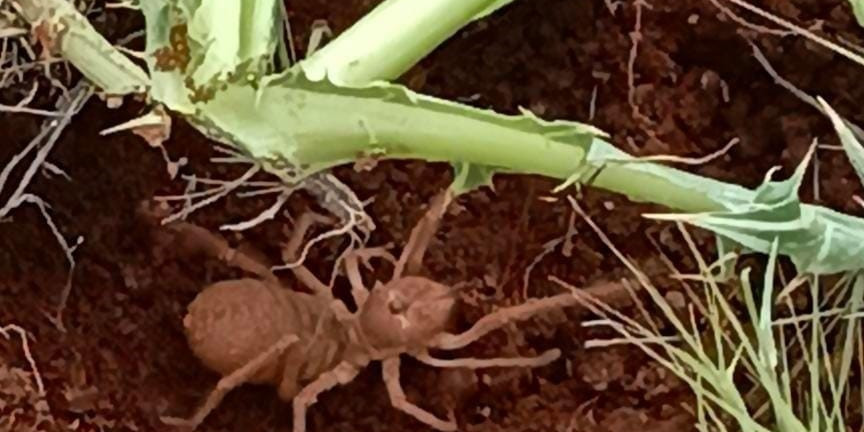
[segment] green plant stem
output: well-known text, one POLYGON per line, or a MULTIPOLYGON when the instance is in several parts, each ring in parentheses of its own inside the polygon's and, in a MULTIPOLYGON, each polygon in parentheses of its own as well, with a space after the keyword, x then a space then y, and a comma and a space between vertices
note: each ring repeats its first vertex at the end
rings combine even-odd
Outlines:
POLYGON ((339 36, 307 59, 299 63, 312 79, 319 80, 328 77, 332 82, 342 85, 364 85, 370 82, 381 80, 389 81, 400 76, 478 15, 487 15, 493 9, 505 5, 499 0, 424 0, 420 1, 386 0, 339 36))
POLYGON ((419 159, 431 162, 465 163, 488 167, 497 172, 541 175, 562 180, 573 178, 630 197, 633 201, 650 202, 688 211, 720 210, 747 203, 754 193, 739 186, 701 177, 672 168, 638 161, 605 142, 594 128, 572 122, 546 122, 530 116, 509 116, 411 92, 403 87, 391 84, 364 88, 337 87, 327 82, 310 81, 299 72, 295 71, 257 91, 250 87, 232 86, 201 107, 199 112, 214 129, 232 132, 231 140, 260 160, 280 158, 286 166, 301 167, 305 174, 364 159, 419 159), (607 162, 603 159, 629 160, 629 163, 607 162))
MULTIPOLYGON (((632 200, 655 203, 686 212, 758 210, 752 190, 656 164, 638 161, 589 131, 590 127, 573 122, 545 122, 523 116, 507 116, 413 93, 387 83, 363 88, 371 81, 392 77, 407 69, 464 24, 508 1, 445 0, 418 2, 411 0, 387 0, 367 19, 362 20, 306 62, 305 70, 337 70, 340 51, 349 73, 337 79, 353 81, 357 87, 344 87, 326 80, 308 80, 297 68, 252 84, 226 83, 210 102, 196 104, 184 114, 206 135, 232 143, 274 170, 299 169, 304 174, 365 158, 411 158, 475 165, 491 172, 527 173, 577 181, 626 195, 632 200), (417 36, 421 42, 400 53, 401 43, 416 36, 406 29, 421 29, 434 28, 417 36), (346 56, 352 50, 363 52, 365 56, 346 56), (445 18, 445 25, 436 26, 435 21, 445 18), (290 80, 300 75, 305 81, 290 80)), ((63 0, 16 0, 34 28, 47 19, 63 22, 65 32, 76 36, 64 39, 58 50, 98 85, 121 89, 141 86, 140 69, 104 40, 89 23, 63 0), (111 61, 98 62, 98 72, 90 64, 101 55, 111 61)), ((791 246, 817 248, 819 260, 830 264, 814 267, 824 274, 859 268, 864 220, 818 206, 800 205, 800 216, 776 226, 790 236, 791 246)), ((175 90, 189 93, 182 85, 175 90)))
MULTIPOLYGON (((397 76, 478 15, 482 15, 508 3, 494 0, 439 0, 419 3, 412 0, 386 0, 372 12, 301 64, 306 71, 340 70, 344 80, 360 84, 397 76), (359 62, 339 58, 349 51, 359 62), (410 49, 402 47, 404 41, 416 38, 410 49), (415 33, 418 27, 426 29, 421 36, 415 33), (405 22, 404 16, 410 16, 410 23, 405 22)), ((585 158, 592 149, 600 148, 618 159, 630 157, 599 138, 588 139, 575 146, 523 135, 513 135, 501 128, 483 128, 484 138, 471 140, 460 134, 477 129, 458 116, 451 115, 430 123, 419 119, 408 128, 390 128, 385 121, 380 128, 379 140, 394 139, 389 152, 380 158, 416 158, 432 161, 465 162, 496 167, 502 172, 536 174, 565 180, 582 168, 592 175, 585 158), (426 124, 435 124, 439 130, 424 128, 426 124)), ((730 200, 745 201, 753 192, 738 186, 700 177, 675 169, 648 163, 613 163, 596 172, 599 165, 594 167, 591 185, 627 195, 634 201, 651 202, 686 211, 722 210, 730 200)), ((146 74, 113 47, 63 0, 17 0, 24 17, 35 26, 52 11, 62 11, 52 19, 61 20, 71 33, 84 36, 68 40, 61 48, 64 56, 100 87, 137 88, 146 83, 146 74), (111 58, 111 63, 100 63, 98 72, 91 64, 101 55, 111 58), (99 50, 86 50, 97 45, 99 50)), ((268 141, 266 148, 252 152, 258 157, 289 152, 310 165, 330 167, 356 160, 359 155, 373 155, 381 146, 369 140, 359 128, 353 128, 359 135, 352 138, 322 122, 309 122, 302 125, 298 149, 281 148, 268 141)), ((260 119, 270 115, 255 107, 253 94, 244 94, 240 100, 227 98, 221 92, 210 106, 225 105, 222 128, 231 134, 245 125, 259 123, 258 136, 235 143, 241 146, 255 146, 261 136, 281 134, 271 131, 280 121, 263 123, 260 119)), ((344 100, 335 98, 320 106, 325 116, 334 120, 342 107, 359 108, 354 104, 343 105, 344 100)), ((302 110, 321 118, 310 106, 302 110)), ((358 107, 373 112, 372 107, 358 107)))
POLYGON ((111 95, 120 95, 145 92, 149 84, 149 78, 145 71, 134 63, 91 27, 85 17, 78 12, 70 2, 54 0, 12 0, 25 20, 34 26, 34 31, 40 34, 43 42, 50 41, 52 47, 77 68, 104 93, 111 95))
MULTIPOLYGON (((322 79, 326 71, 336 84, 365 85, 374 81, 395 79, 414 65, 460 29, 475 19, 489 14, 511 2, 498 0, 439 0, 420 2, 409 0, 386 0, 311 56, 299 63, 311 79, 322 79)), ((654 164, 638 163, 625 164, 614 163, 605 165, 591 181, 594 186, 626 195, 633 201, 654 203, 686 211, 709 211, 727 209, 729 201, 744 202, 752 198, 752 191, 742 187, 690 174, 683 171, 654 164)), ((592 146, 601 147, 604 152, 614 153, 617 159, 634 159, 603 140, 597 139, 585 142, 578 151, 571 148, 565 157, 560 150, 531 146, 508 149, 515 143, 498 141, 492 146, 473 148, 464 144, 464 138, 457 138, 458 146, 451 142, 447 151, 437 148, 423 148, 427 143, 406 153, 388 153, 386 158, 419 158, 429 161, 461 161, 502 167, 511 172, 537 174, 565 180, 574 174, 574 161, 581 163, 592 146), (506 161, 496 160, 509 155, 506 161)), ((311 163, 347 162, 370 150, 356 146, 363 141, 345 140, 326 145, 306 146, 303 154, 311 163)))

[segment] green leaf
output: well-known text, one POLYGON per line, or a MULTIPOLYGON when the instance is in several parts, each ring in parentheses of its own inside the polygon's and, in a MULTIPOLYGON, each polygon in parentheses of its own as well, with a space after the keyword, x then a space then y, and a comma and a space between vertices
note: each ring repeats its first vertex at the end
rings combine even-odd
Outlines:
POLYGON ((864 0, 849 0, 853 10, 853 12, 859 24, 864 28, 864 0))
POLYGON ((176 70, 168 70, 158 65, 156 53, 172 49, 171 38, 172 29, 177 29, 186 22, 181 13, 181 8, 174 5, 174 2, 167 0, 149 0, 140 2, 141 11, 145 19, 145 25, 147 61, 152 83, 150 93, 151 98, 163 104, 168 108, 173 111, 188 115, 194 114, 195 108, 189 97, 188 90, 185 85, 182 71, 176 70))
POLYGON ((494 188, 493 181, 493 177, 497 169, 489 166, 460 162, 452 163, 454 170, 454 179, 449 188, 457 195, 472 191, 485 186, 486 187, 494 188))
POLYGON ((503 7, 508 5, 515 0, 496 0, 491 4, 486 9, 474 16, 472 20, 476 21, 487 17, 503 7))
POLYGON ((858 176, 861 183, 864 184, 864 148, 856 138, 852 130, 846 124, 846 123, 832 107, 819 96, 818 100, 828 116, 831 120, 841 142, 843 148, 850 160, 855 171, 858 176))
POLYGON ((193 60, 200 62, 192 76, 194 82, 202 84, 217 81, 225 81, 231 74, 238 73, 251 74, 251 79, 257 80, 262 75, 271 71, 272 62, 278 38, 279 3, 275 0, 226 1, 218 0, 200 0, 189 22, 188 37, 194 46, 200 46, 200 52, 193 53, 193 60))
POLYGON ((274 54, 279 40, 278 2, 274 0, 259 0, 222 2, 217 0, 148 0, 141 3, 141 9, 145 18, 147 41, 146 49, 148 64, 153 81, 151 96, 173 110, 189 115, 196 111, 195 102, 208 99, 227 83, 242 82, 256 82, 273 70, 274 54))
POLYGON ((767 254, 771 253, 773 243, 777 238, 779 253, 789 256, 800 272, 819 274, 832 274, 864 267, 864 244, 849 239, 864 236, 864 221, 829 209, 802 204, 798 197, 798 190, 815 147, 814 145, 800 164, 791 178, 783 181, 771 181, 773 170, 766 175, 766 180, 756 191, 754 198, 749 204, 725 211, 690 214, 665 214, 645 215, 650 218, 665 220, 680 220, 711 231, 718 235, 725 237, 751 250, 767 254))

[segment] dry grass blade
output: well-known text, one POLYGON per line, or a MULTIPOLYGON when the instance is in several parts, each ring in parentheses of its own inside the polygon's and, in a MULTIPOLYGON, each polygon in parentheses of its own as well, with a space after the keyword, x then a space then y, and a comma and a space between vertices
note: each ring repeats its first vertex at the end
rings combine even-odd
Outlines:
POLYGON ((864 66, 864 57, 840 45, 820 36, 809 30, 795 24, 787 20, 762 9, 743 0, 726 0, 732 3, 755 14, 795 33, 803 36, 863 66, 864 66))
MULTIPOLYGON (((796 97, 824 114, 828 114, 821 103, 814 97, 808 94, 780 75, 777 71, 771 64, 758 46, 751 42, 750 43, 753 51, 753 55, 767 73, 773 78, 776 83, 791 93, 796 97)), ((864 130, 850 122, 845 122, 847 127, 851 129, 859 139, 864 139, 864 130)))
MULTIPOLYGON (((678 318, 651 284, 643 284, 667 321, 673 324, 678 337, 669 337, 599 302, 581 297, 601 318, 585 325, 609 327, 621 337, 588 343, 593 347, 626 344, 633 344, 688 383, 697 396, 697 413, 700 430, 731 430, 728 421, 734 420, 742 430, 794 432, 817 431, 845 432, 848 420, 854 413, 849 407, 855 385, 851 383, 854 355, 861 350, 859 318, 864 290, 864 278, 852 274, 846 275, 833 287, 823 289, 816 278, 800 275, 788 281, 778 297, 773 296, 775 276, 788 280, 775 274, 778 242, 774 242, 762 283, 758 288, 750 285, 749 271, 745 270, 738 280, 745 311, 742 317, 739 308, 710 276, 712 272, 693 239, 679 222, 682 234, 699 266, 707 298, 700 320, 691 312, 689 324, 678 318), (791 295, 804 281, 809 283, 812 311, 801 315, 791 300, 791 295), (789 305, 790 318, 776 318, 774 309, 779 301, 789 305), (754 295, 754 289, 765 290, 760 299, 754 295)), ((602 239, 629 267, 633 267, 573 200, 574 206, 602 239)))
POLYGON ((720 3, 720 0, 708 0, 716 7, 720 10, 727 16, 735 22, 744 27, 762 34, 768 34, 783 37, 795 34, 791 31, 777 30, 752 23, 742 18, 736 14, 728 7, 720 3))

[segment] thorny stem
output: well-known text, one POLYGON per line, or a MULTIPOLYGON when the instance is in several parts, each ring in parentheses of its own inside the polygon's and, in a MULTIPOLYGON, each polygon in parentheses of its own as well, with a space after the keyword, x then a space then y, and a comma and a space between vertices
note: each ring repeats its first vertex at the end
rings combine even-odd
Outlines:
MULTIPOLYGON (((424 109, 412 114, 408 108, 385 106, 387 101, 358 98, 356 94, 339 94, 348 89, 332 86, 319 92, 301 88, 268 88, 256 94, 236 94, 241 88, 222 92, 202 110, 225 121, 220 128, 230 134, 243 134, 252 123, 254 132, 241 144, 257 157, 265 158, 290 156, 289 161, 324 169, 373 155, 384 148, 384 159, 421 159, 432 162, 456 162, 496 168, 498 172, 541 175, 567 180, 567 184, 580 182, 625 195, 633 201, 654 203, 685 212, 726 211, 745 208, 757 197, 753 190, 663 166, 639 161, 598 137, 574 144, 517 133, 470 118, 467 105, 452 104, 460 113, 438 111, 431 122, 424 109), (285 135, 276 125, 285 126, 288 107, 277 99, 285 96, 310 96, 309 103, 296 106, 297 122, 289 122, 299 145, 254 142, 263 137, 285 135), (268 113, 256 108, 259 95, 270 98, 279 113, 268 113), (388 116, 398 111, 397 120, 409 123, 408 127, 398 128, 388 116), (377 122, 372 128, 364 126, 367 119, 377 122), (339 121, 338 127, 321 119, 339 121), (256 119, 267 115, 273 116, 267 120, 256 119), (307 123, 317 117, 317 124, 307 123), (358 126, 358 116, 364 117, 358 126)), ((499 2, 474 0, 442 0, 423 2, 408 0, 387 0, 367 16, 300 65, 314 75, 343 68, 354 72, 330 77, 343 84, 352 81, 360 85, 394 76, 409 68, 441 42, 475 17, 474 13, 499 2), (368 54, 363 58, 352 55, 354 50, 368 54), (404 45, 415 38, 420 41, 416 46, 404 45)), ((52 19, 61 22, 70 29, 59 45, 60 51, 99 85, 109 85, 113 88, 140 89, 139 74, 125 69, 131 62, 118 60, 117 56, 125 57, 101 38, 86 20, 60 0, 17 0, 28 20, 36 27, 48 9, 59 11, 52 19), (107 60, 98 66, 109 68, 112 72, 96 72, 81 53, 86 51, 96 58, 93 47, 98 45, 107 60), (107 75, 117 82, 102 82, 107 75)), ((851 234, 864 231, 864 220, 825 208, 805 204, 800 207, 803 213, 813 214, 819 224, 844 227, 851 234)), ((833 236, 832 240, 846 243, 836 246, 835 250, 854 249, 861 243, 859 235, 833 236)), ((841 270, 854 265, 844 263, 841 270)))
MULTIPOLYGON (((585 165, 586 154, 597 149, 623 159, 629 156, 599 139, 589 140, 576 146, 530 136, 519 139, 502 128, 477 128, 477 123, 456 115, 442 116, 434 134, 428 135, 410 131, 424 125, 396 129, 391 121, 375 128, 381 142, 388 141, 393 145, 386 158, 407 158, 443 162, 459 161, 501 168, 503 172, 538 174, 560 179, 572 178, 580 167, 597 171, 590 181, 592 185, 626 195, 635 201, 652 202, 687 211, 723 210, 729 200, 744 202, 752 196, 752 191, 670 168, 644 163, 609 163, 602 167, 585 165), (481 138, 465 141, 479 133, 481 138)), ((417 61, 495 2, 475 0, 440 0, 425 2, 388 0, 309 58, 299 64, 307 71, 332 71, 341 67, 348 72, 340 79, 358 84, 390 78, 413 66, 417 61), (366 57, 351 56, 342 58, 337 54, 354 51, 367 53, 366 57), (405 8, 409 8, 410 25, 403 25, 405 8), (407 48, 403 44, 416 39, 421 42, 407 48), (417 36, 417 28, 429 32, 417 36), (358 59, 354 63, 346 62, 345 58, 358 59), (413 53, 400 55, 405 50, 413 53)), ((349 137, 335 132, 331 126, 320 130, 310 126, 302 135, 312 138, 293 153, 301 162, 327 167, 354 161, 361 154, 373 153, 381 146, 364 137, 349 137)), ((70 15, 56 0, 17 0, 32 25, 38 25, 45 11, 55 7, 64 12, 54 18, 75 29, 75 34, 92 33, 91 37, 102 46, 108 43, 83 20, 70 15)), ((353 122, 356 111, 340 112, 343 100, 335 99, 333 104, 325 104, 330 118, 342 117, 353 122)), ((234 102, 227 107, 240 122, 266 122, 247 118, 234 102)), ((64 50, 64 54, 78 67, 84 67, 85 61, 64 50)), ((114 74, 121 73, 121 65, 103 65, 117 69, 114 74)), ((127 79, 124 85, 131 86, 139 81, 127 79)), ((69 40, 62 47, 84 42, 69 40)), ((88 73, 84 73, 92 79, 101 75, 88 73)), ((303 110, 307 113, 316 107, 308 107, 303 110)), ((280 149, 267 149, 272 154, 280 149)), ((107 52, 117 52, 109 46, 107 52)), ((100 86, 108 84, 97 81, 100 86)))

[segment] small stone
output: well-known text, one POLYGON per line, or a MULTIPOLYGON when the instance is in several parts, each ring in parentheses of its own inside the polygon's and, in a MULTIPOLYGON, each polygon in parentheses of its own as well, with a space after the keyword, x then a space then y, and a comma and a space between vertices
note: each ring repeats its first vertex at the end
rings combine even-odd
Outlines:
POLYGON ((684 294, 676 290, 667 292, 665 296, 666 301, 674 308, 679 310, 686 308, 687 304, 684 294))

